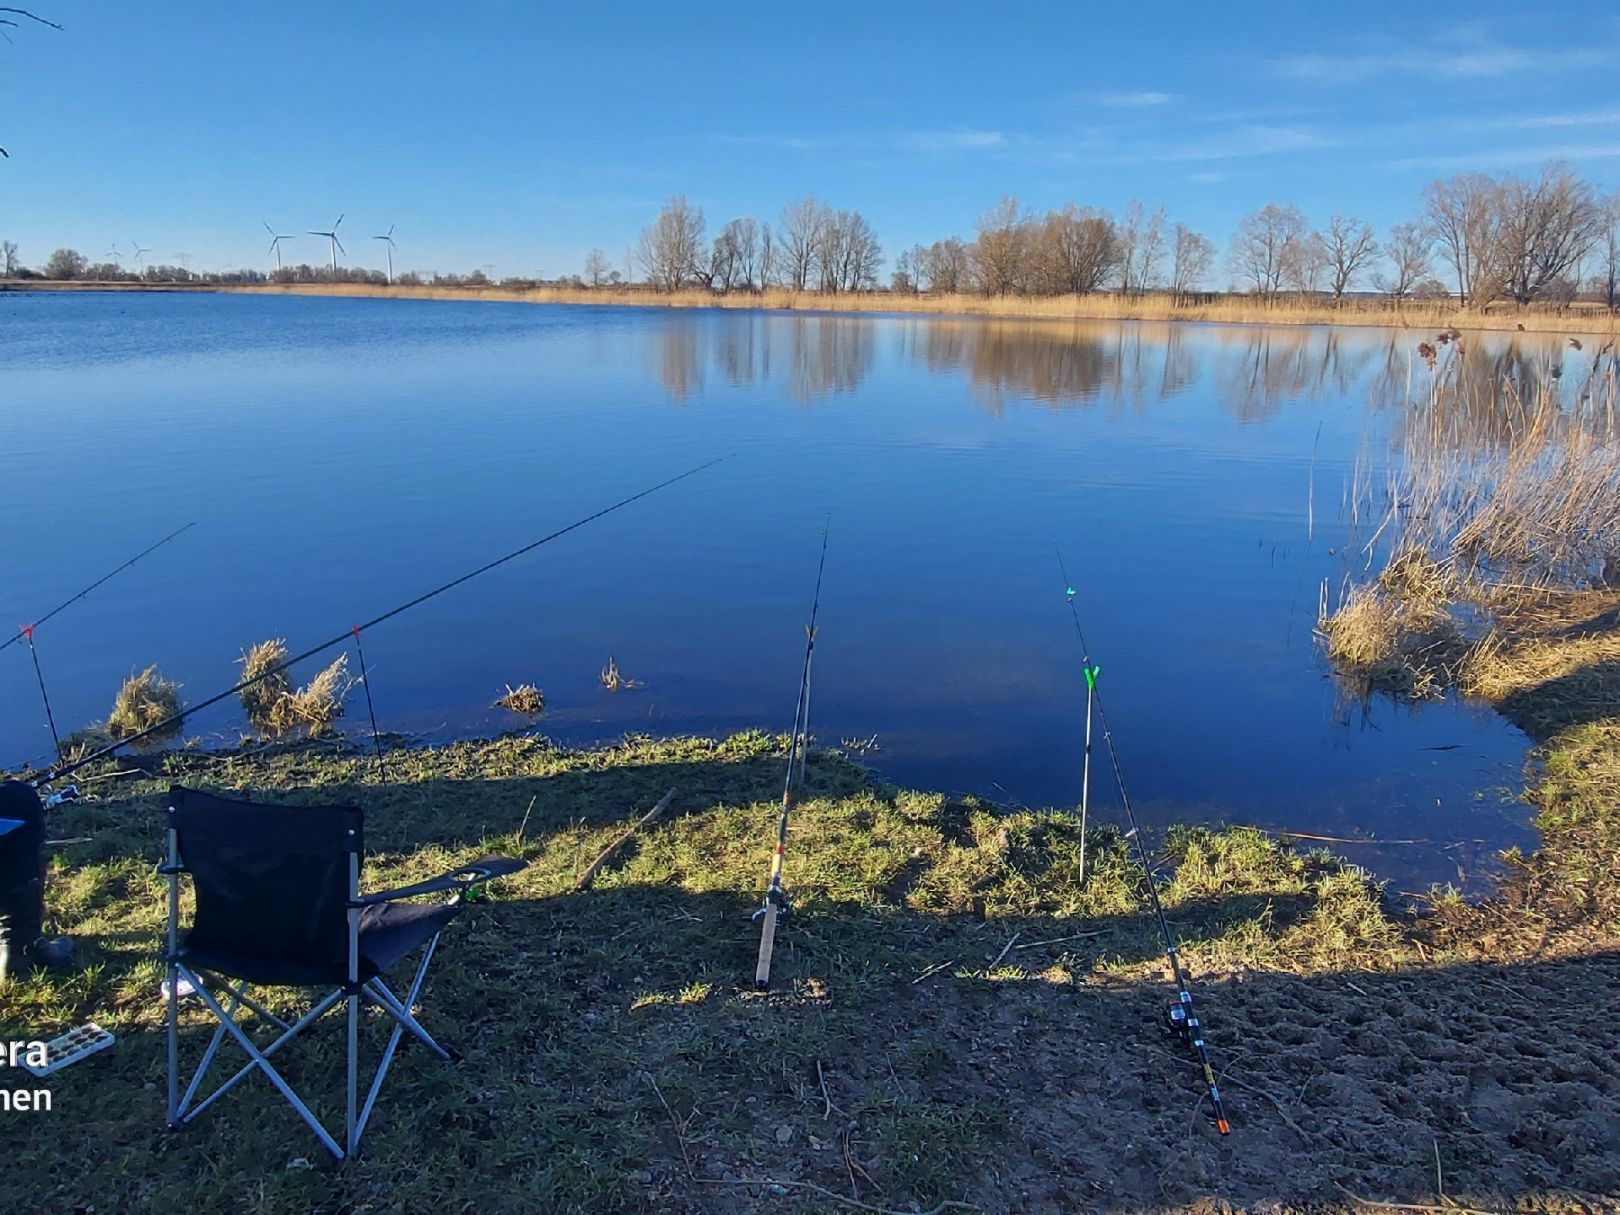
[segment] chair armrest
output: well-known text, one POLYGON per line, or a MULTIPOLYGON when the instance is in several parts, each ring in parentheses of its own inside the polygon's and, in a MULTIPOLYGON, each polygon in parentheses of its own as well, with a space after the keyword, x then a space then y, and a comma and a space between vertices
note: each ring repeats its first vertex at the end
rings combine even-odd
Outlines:
POLYGON ((527 867, 527 862, 511 858, 493 856, 484 858, 430 880, 395 889, 362 896, 351 906, 364 907, 422 895, 453 891, 464 891, 478 884, 519 872, 527 867))

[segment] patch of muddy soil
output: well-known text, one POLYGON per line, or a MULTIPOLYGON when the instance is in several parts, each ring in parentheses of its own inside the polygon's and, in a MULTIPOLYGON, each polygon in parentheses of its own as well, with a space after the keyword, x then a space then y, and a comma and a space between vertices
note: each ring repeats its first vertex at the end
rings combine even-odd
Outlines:
POLYGON ((1620 954, 1550 962, 1437 968, 1382 975, 1254 976, 1200 987, 1216 1068, 1221 1074, 1233 1133, 1222 1139, 1209 1121, 1200 1077, 1188 1054, 1160 1029, 1162 988, 1134 984, 1085 986, 941 979, 905 985, 881 1005, 846 1011, 822 1000, 762 1002, 756 1013, 789 1033, 820 1017, 828 1030, 818 1072, 784 1061, 782 1082, 765 1085, 745 1112, 753 1138, 718 1162, 698 1150, 697 1168, 733 1180, 767 1176, 796 1183, 773 1194, 758 1187, 691 1182, 676 1157, 661 1208, 698 1211, 833 1210, 837 1205, 808 1184, 873 1205, 923 1211, 948 1198, 990 1212, 1248 1211, 1277 1215, 1365 1209, 1354 1198, 1440 1207, 1449 1203, 1489 1211, 1581 1212, 1620 1210, 1620 1025, 1615 1016, 1620 954), (896 1135, 897 1116, 915 1125, 896 1135))

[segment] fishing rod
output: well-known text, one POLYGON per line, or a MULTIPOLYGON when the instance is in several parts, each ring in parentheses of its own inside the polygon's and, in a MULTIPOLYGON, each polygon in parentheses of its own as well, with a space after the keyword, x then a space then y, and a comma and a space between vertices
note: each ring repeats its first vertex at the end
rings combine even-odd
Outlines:
POLYGON ((28 625, 20 628, 18 632, 0 644, 0 652, 28 638, 34 630, 74 603, 84 598, 119 573, 129 568, 154 551, 195 525, 195 523, 187 523, 156 542, 106 574, 28 625))
POLYGON ((812 608, 806 630, 807 641, 790 744, 786 774, 768 883, 763 905, 752 917, 762 921, 762 932, 755 977, 756 989, 765 990, 769 988, 776 933, 780 918, 788 911, 788 899, 782 887, 785 848, 791 810, 803 781, 809 744, 808 729, 812 662, 817 630, 816 624, 828 539, 828 530, 825 526, 812 608))
POLYGON ((1066 590, 1066 597, 1081 650, 1088 691, 1088 735, 1087 748, 1089 757, 1089 715, 1093 700, 1128 823, 1127 837, 1135 841, 1151 906, 1162 936, 1178 995, 1177 1002, 1169 1006, 1167 1014, 1169 1028, 1192 1049, 1202 1069, 1214 1120, 1219 1134, 1226 1136, 1230 1130, 1190 989, 1154 880, 1152 863, 1131 804, 1117 750, 1096 682, 1101 669, 1092 661, 1078 613, 1075 588, 1069 583, 1059 549, 1058 561, 1066 590))
POLYGON ((339 634, 281 662, 228 689, 124 738, 117 740, 70 763, 56 767, 31 782, 36 789, 59 779, 126 746, 171 729, 190 716, 260 683, 318 654, 359 637, 360 633, 387 621, 443 593, 641 499, 728 459, 729 455, 713 459, 614 503, 508 553, 362 623, 353 625, 339 634))

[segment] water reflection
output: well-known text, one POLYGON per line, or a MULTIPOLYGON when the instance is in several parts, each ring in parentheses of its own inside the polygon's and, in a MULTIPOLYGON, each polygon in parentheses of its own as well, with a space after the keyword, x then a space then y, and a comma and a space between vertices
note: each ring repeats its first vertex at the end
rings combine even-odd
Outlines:
POLYGON ((1112 413, 1126 415, 1206 386, 1225 413, 1242 423, 1264 422, 1295 403, 1342 399, 1360 394, 1374 411, 1427 402, 1435 384, 1450 385, 1448 408, 1466 411, 1453 430, 1472 441, 1495 442, 1511 433, 1523 404, 1560 379, 1568 397, 1590 369, 1592 355, 1571 348, 1564 337, 1535 334, 1472 334, 1442 341, 1426 331, 1315 326, 1271 327, 968 318, 722 313, 672 313, 651 348, 657 377, 670 398, 684 403, 705 392, 711 374, 732 388, 777 387, 786 398, 803 404, 860 389, 877 363, 879 343, 894 342, 900 359, 939 375, 962 377, 985 410, 994 416, 1028 403, 1068 408, 1105 404, 1112 413), (1438 351, 1433 369, 1419 351, 1425 341, 1438 351))
POLYGON ((664 325, 654 349, 658 378, 671 399, 686 401, 702 392, 711 368, 732 387, 751 388, 776 383, 789 399, 808 404, 834 394, 856 392, 871 372, 876 359, 877 331, 871 318, 842 316, 700 315, 675 314, 664 325))
MULTIPOLYGON (((19 459, 0 483, 0 509, 21 519, 49 500, 55 529, 78 538, 77 568, 109 569, 181 519, 202 520, 194 536, 73 610, 45 667, 58 713, 79 724, 99 716, 132 663, 152 661, 198 692, 230 683, 243 642, 322 629, 420 593, 424 580, 525 540, 541 527, 725 451, 740 457, 493 579, 399 617, 377 635, 381 726, 446 736, 505 728, 485 706, 514 677, 545 686, 548 735, 576 744, 636 731, 716 733, 779 725, 822 519, 836 509, 826 651, 818 650, 817 736, 882 738, 873 759, 887 779, 1041 805, 1070 805, 1079 793, 1072 627, 1054 584, 1054 541, 1086 568, 1087 629, 1121 677, 1110 702, 1149 823, 1230 819, 1320 833, 1528 843, 1519 818, 1487 826, 1476 793, 1516 784, 1524 740, 1497 718, 1441 704, 1412 713, 1376 705, 1364 725, 1331 726, 1331 693, 1309 634, 1321 584, 1343 579, 1345 506, 1404 454, 1402 430, 1422 422, 1429 372, 1412 331, 548 307, 226 297, 38 298, 0 327, 11 451, 75 453, 66 482, 57 461, 19 459), (173 472, 132 510, 120 493, 130 462, 161 460, 173 472), (636 697, 605 693, 598 674, 611 653, 647 685, 636 697), (241 592, 193 612, 184 588, 225 578, 241 592), (287 476, 243 480, 238 456, 244 443, 287 476), (327 484, 342 469, 346 527, 331 528, 327 484), (344 570, 345 578, 264 578, 279 569, 344 570), (307 459, 317 420, 323 462, 307 459)), ((1562 375, 1566 393, 1593 357, 1552 339, 1499 335, 1441 349, 1469 380, 1562 375)), ((25 546, 10 556, 3 597, 15 619, 76 589, 57 552, 25 546)), ((50 746, 39 704, 20 694, 0 703, 0 742, 22 756, 50 746)), ((1418 884, 1454 876, 1447 855, 1410 848, 1376 863, 1418 884)), ((1486 388, 1456 409, 1482 435, 1502 426, 1502 404, 1486 388)), ((1363 539, 1383 523, 1383 505, 1360 516, 1363 539)), ((7 666, 15 688, 33 687, 31 669, 7 666)), ((201 729, 234 729, 225 705, 201 729)))
POLYGON ((1105 396, 1115 398, 1125 378, 1119 350, 1123 331, 1116 328, 1110 335, 1095 329, 1020 322, 943 319, 919 322, 912 339, 912 357, 934 372, 962 372, 967 376, 976 397, 992 414, 1000 414, 1012 402, 1030 401, 1066 406, 1089 403, 1105 396))

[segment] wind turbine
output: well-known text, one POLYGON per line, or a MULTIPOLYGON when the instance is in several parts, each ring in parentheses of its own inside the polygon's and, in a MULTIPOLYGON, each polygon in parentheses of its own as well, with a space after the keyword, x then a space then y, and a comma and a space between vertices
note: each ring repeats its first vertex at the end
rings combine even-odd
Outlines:
POLYGON ((331 267, 334 278, 337 272, 337 255, 339 251, 346 252, 337 236, 337 229, 341 224, 344 217, 341 213, 330 231, 323 231, 309 230, 308 234, 323 236, 329 239, 331 254, 331 267))
POLYGON ((289 239, 295 239, 295 234, 277 234, 265 220, 264 225, 266 230, 272 237, 270 251, 274 253, 276 258, 276 267, 278 271, 282 269, 282 259, 279 247, 280 242, 289 239))
POLYGON ((122 256, 117 247, 116 242, 114 242, 110 251, 104 255, 112 260, 115 266, 118 266, 121 270, 121 258, 122 256))
POLYGON ((148 248, 140 246, 139 241, 133 242, 134 250, 133 256, 136 262, 138 273, 144 274, 144 255, 150 251, 148 248))
POLYGON ((388 282, 391 286, 393 273, 392 266, 392 254, 396 246, 392 236, 395 227, 392 223, 386 233, 372 238, 385 243, 387 256, 388 282))

